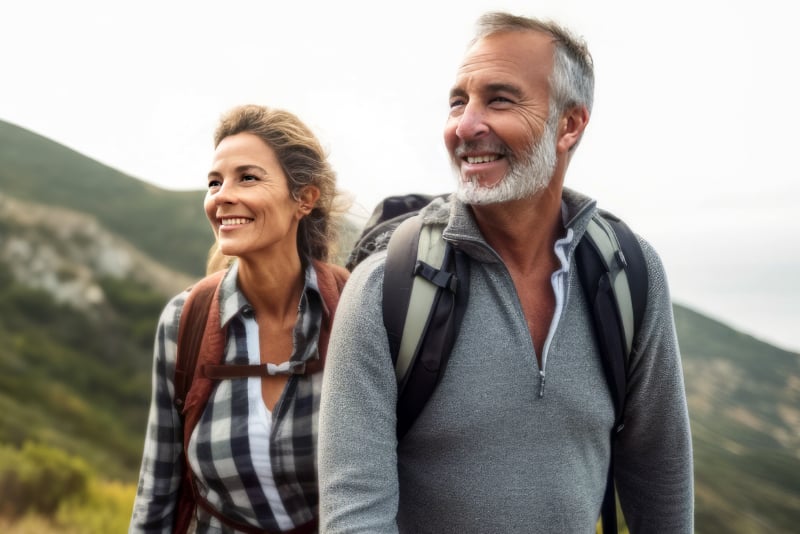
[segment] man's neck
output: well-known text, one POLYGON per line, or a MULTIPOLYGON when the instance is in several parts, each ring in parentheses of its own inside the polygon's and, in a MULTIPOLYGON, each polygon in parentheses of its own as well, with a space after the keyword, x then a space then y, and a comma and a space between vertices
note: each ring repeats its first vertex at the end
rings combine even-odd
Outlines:
POLYGON ((546 189, 529 198, 491 205, 480 205, 471 207, 479 227, 488 244, 498 253, 509 268, 518 272, 530 272, 544 261, 548 263, 552 257, 555 242, 563 232, 563 225, 561 215, 561 196, 562 188, 560 183, 552 183, 546 189))

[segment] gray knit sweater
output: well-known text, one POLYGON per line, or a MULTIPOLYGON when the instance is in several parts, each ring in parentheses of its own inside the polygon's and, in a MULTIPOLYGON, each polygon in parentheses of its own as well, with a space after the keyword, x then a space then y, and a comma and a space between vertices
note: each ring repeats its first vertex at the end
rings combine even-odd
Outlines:
MULTIPOLYGON (((444 235, 469 255, 471 261, 470 300, 446 373, 411 430, 399 444, 396 439, 396 381, 380 312, 384 253, 374 254, 355 270, 341 297, 327 355, 320 419, 319 466, 321 533, 593 533, 600 512, 609 460, 614 411, 577 274, 572 266, 574 250, 595 208, 593 201, 565 188, 562 213, 567 234, 555 246, 563 266, 551 277, 557 302, 540 369, 514 285, 503 262, 482 238, 468 207, 457 203, 431 206, 424 215, 427 219, 450 218, 444 235)), ((616 442, 616 482, 630 532, 689 533, 693 531, 693 476, 690 431, 680 360, 667 284, 660 258, 646 242, 642 241, 650 278, 647 309, 630 365, 625 427, 616 442)))

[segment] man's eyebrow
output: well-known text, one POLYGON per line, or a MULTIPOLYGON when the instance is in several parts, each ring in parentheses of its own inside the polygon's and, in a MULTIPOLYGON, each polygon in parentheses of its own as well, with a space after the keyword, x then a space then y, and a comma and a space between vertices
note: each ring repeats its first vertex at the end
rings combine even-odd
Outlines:
MULTIPOLYGON (((505 83, 490 83, 483 88, 481 92, 488 93, 496 93, 503 92, 508 93, 518 98, 521 98, 523 94, 521 89, 516 85, 505 83)), ((463 97, 467 95, 466 91, 460 88, 453 88, 450 92, 450 98, 457 97, 463 97)))
POLYGON ((466 91, 460 88, 456 87, 450 90, 449 98, 466 96, 466 91))
POLYGON ((515 85, 504 83, 493 83, 487 85, 487 92, 495 93, 502 92, 509 93, 516 97, 521 97, 522 93, 521 89, 515 85))

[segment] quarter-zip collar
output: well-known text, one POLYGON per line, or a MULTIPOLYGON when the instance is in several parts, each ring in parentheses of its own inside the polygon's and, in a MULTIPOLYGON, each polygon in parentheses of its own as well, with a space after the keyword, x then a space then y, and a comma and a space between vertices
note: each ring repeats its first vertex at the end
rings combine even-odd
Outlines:
MULTIPOLYGON (((469 206, 455 199, 452 196, 446 200, 438 198, 420 211, 425 223, 441 224, 446 225, 443 234, 444 239, 448 241, 477 261, 488 263, 494 263, 502 261, 499 256, 485 241, 469 206)), ((562 220, 565 230, 571 229, 574 233, 572 241, 574 245, 568 250, 570 259, 575 245, 583 235, 596 208, 596 201, 582 194, 568 188, 563 188, 562 195, 562 220)))
MULTIPOLYGON (((569 188, 564 188, 562 192, 562 201, 561 214, 565 232, 554 244, 554 252, 559 260, 560 267, 551 274, 551 282, 556 302, 554 313, 543 348, 539 377, 538 397, 543 397, 545 389, 547 358, 550 347, 569 299, 571 266, 573 262, 575 249, 596 210, 596 201, 569 188)), ((501 257, 485 240, 480 230, 470 207, 451 196, 447 201, 439 198, 421 210, 421 215, 426 224, 446 224, 442 237, 476 261, 489 264, 503 263, 501 257)))

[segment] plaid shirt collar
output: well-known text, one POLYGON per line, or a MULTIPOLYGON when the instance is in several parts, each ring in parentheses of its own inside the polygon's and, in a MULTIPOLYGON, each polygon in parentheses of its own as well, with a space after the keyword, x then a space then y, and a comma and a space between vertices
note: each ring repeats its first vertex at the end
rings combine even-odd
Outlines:
MULTIPOLYGON (((298 310, 298 320, 294 330, 294 346, 304 348, 292 354, 292 361, 305 362, 319 358, 318 341, 323 305, 321 294, 318 285, 316 272, 311 263, 307 262, 304 275, 305 279, 298 310)), ((220 288, 220 320, 222 328, 226 329, 234 318, 238 316, 246 316, 253 313, 252 307, 238 286, 238 261, 234 261, 224 276, 220 288)))

